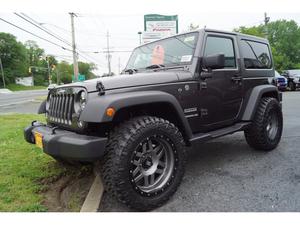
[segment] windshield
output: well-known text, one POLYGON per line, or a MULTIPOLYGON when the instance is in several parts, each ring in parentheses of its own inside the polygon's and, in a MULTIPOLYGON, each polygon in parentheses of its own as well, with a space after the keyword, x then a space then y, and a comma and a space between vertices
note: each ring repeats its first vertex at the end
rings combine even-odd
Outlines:
POLYGON ((281 77, 281 76, 276 70, 275 73, 275 77, 281 77))
POLYGON ((150 68, 154 65, 158 65, 166 67, 171 66, 190 64, 191 63, 196 45, 198 34, 198 32, 195 32, 176 36, 165 39, 144 45, 135 49, 132 54, 130 58, 126 67, 126 70, 133 69, 141 69, 150 68))

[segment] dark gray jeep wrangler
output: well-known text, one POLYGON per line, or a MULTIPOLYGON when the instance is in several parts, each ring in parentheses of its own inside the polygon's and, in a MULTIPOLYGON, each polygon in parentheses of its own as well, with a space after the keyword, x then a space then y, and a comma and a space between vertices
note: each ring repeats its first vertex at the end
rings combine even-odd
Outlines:
POLYGON ((275 86, 271 85, 274 75, 274 66, 268 40, 241 34, 205 29, 178 35, 140 46, 134 50, 124 71, 118 76, 102 78, 60 86, 50 90, 46 102, 40 106, 39 113, 46 113, 47 125, 35 121, 23 131, 27 141, 42 148, 44 152, 58 160, 88 162, 102 160, 102 173, 106 188, 113 193, 120 201, 137 210, 150 210, 163 204, 174 194, 182 179, 189 146, 239 131, 244 131, 246 140, 252 148, 263 151, 274 150, 281 139, 283 123, 281 104, 282 97, 275 86))

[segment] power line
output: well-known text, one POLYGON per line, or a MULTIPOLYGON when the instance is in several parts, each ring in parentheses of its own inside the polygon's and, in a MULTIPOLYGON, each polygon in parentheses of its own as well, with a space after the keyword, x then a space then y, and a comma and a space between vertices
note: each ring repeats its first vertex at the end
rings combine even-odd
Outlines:
POLYGON ((38 22, 34 20, 30 17, 23 13, 21 14, 27 17, 28 19, 27 19, 19 14, 18 13, 14 13, 14 14, 31 24, 43 31, 60 41, 70 46, 72 46, 69 42, 60 37, 56 34, 55 34, 44 28, 40 26, 38 22), (32 20, 33 22, 29 21, 32 20), (31 20, 28 20, 29 18, 31 20))
MULTIPOLYGON (((68 45, 72 47, 72 44, 71 44, 64 39, 59 36, 48 29, 43 28, 38 25, 37 24, 42 24, 38 22, 32 18, 27 15, 23 13, 21 14, 25 16, 26 16, 26 17, 34 22, 33 24, 32 22, 27 20, 27 19, 16 13, 14 13, 18 16, 35 26, 40 29, 52 36, 68 45), (35 22, 36 24, 34 24, 35 22)), ((84 54, 84 52, 80 50, 79 51, 78 47, 76 53, 88 61, 91 61, 97 65, 99 65, 99 64, 95 62, 99 61, 94 59, 95 60, 88 59, 82 55, 83 54, 84 54), (79 52, 83 53, 82 54, 79 53, 79 52)), ((71 49, 70 51, 72 51, 71 49)))
MULTIPOLYGON (((73 51, 69 49, 64 47, 49 40, 29 31, 14 24, 0 17, 0 21, 1 20, 6 23, 19 29, 38 38, 51 44, 63 49, 64 50, 71 51, 73 51)), ((95 60, 87 59, 89 58, 83 56, 82 54, 78 53, 79 56, 80 54, 80 56, 88 61, 91 61, 97 65, 100 65, 97 63, 93 61, 95 60)), ((97 61, 96 59, 95 61, 97 61)))
POLYGON ((55 43, 56 42, 53 42, 47 39, 33 33, 12 23, 0 17, 0 21, 1 20, 6 23, 19 29, 34 36, 38 38, 54 45, 58 47, 68 51, 72 51, 72 50, 65 48, 65 47, 55 43))
POLYGON ((71 35, 71 31, 62 27, 56 25, 51 23, 39 23, 40 25, 44 27, 46 25, 50 25, 54 27, 59 30, 70 33, 71 35))

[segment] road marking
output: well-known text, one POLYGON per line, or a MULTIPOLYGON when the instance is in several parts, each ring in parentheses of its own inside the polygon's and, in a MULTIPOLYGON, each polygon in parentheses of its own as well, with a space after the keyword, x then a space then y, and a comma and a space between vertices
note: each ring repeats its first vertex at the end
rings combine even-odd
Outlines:
POLYGON ((104 190, 104 188, 101 177, 99 174, 96 174, 96 176, 93 183, 85 200, 80 211, 81 212, 97 212, 100 205, 101 200, 104 190))

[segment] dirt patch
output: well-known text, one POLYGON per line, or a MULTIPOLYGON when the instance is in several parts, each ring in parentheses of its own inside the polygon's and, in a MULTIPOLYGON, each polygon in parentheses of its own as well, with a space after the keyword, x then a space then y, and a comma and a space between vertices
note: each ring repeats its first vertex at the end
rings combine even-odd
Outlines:
POLYGON ((65 173, 59 176, 46 179, 40 181, 46 188, 41 192, 44 197, 42 204, 47 207, 49 212, 77 212, 79 211, 92 184, 94 177, 92 170, 92 166, 85 166, 79 167, 69 166, 63 165, 67 168, 65 173))

